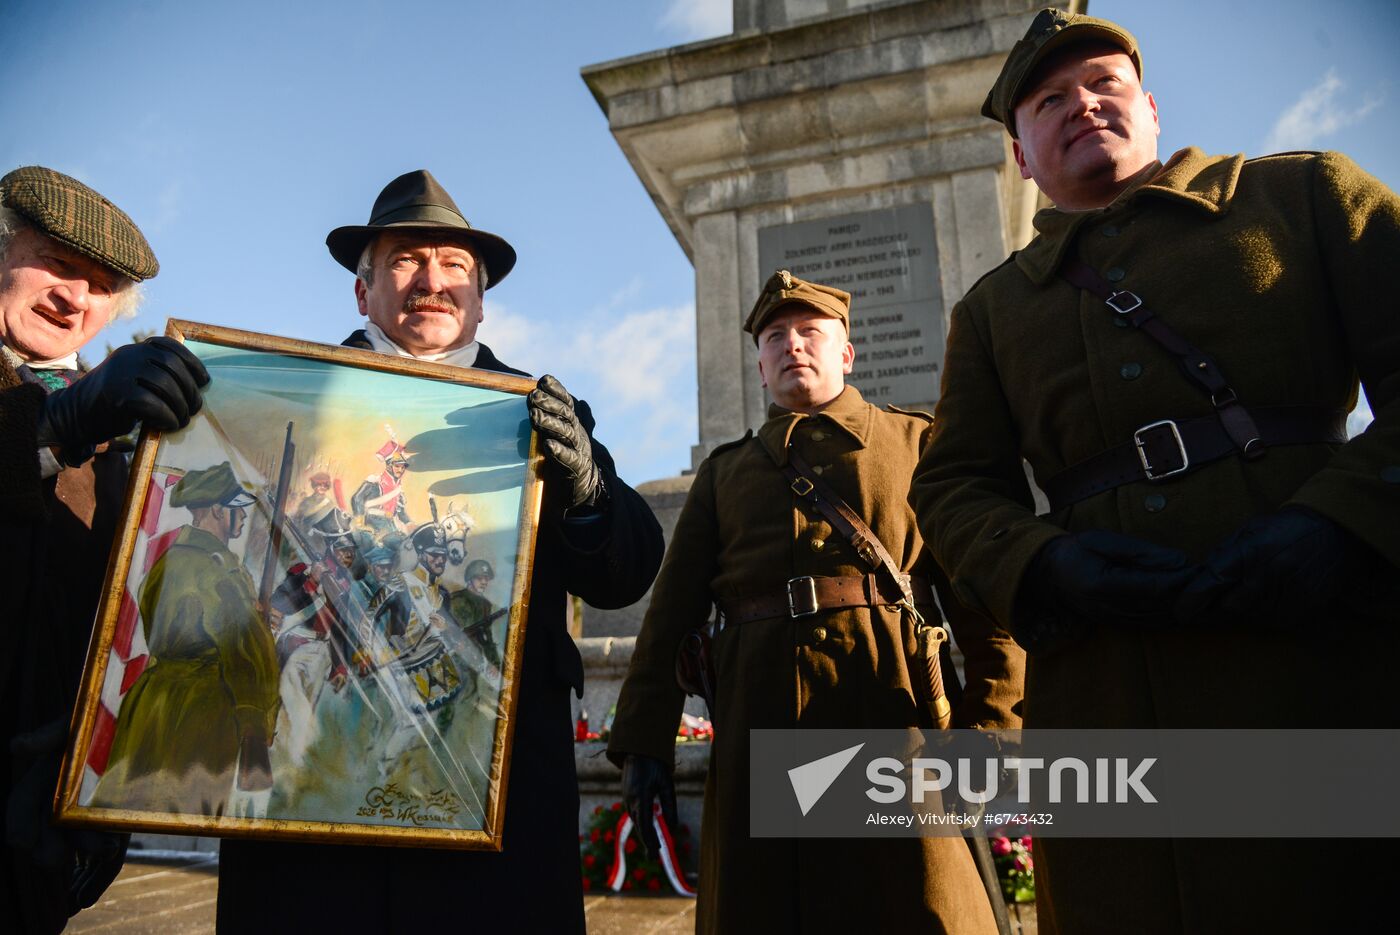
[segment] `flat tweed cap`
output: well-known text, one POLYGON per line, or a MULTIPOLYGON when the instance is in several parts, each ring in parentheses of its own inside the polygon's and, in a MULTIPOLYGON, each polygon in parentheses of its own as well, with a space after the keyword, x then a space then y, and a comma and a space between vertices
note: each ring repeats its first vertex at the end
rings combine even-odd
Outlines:
POLYGON ((1119 47, 1132 59, 1140 80, 1143 72, 1143 65, 1137 41, 1130 32, 1115 23, 1081 14, 1070 13, 1054 8, 1044 8, 1036 15, 1024 37, 1012 49, 982 107, 981 114, 1004 124, 1013 138, 1017 136, 1014 120, 1014 110, 1024 93, 1033 90, 1027 83, 1040 63, 1054 51, 1070 44, 1090 40, 1102 41, 1119 47))
POLYGON ((493 287, 503 280, 516 263, 516 251, 503 237, 473 227, 465 218, 450 195, 427 170, 416 170, 400 176, 387 184, 373 204, 368 224, 344 226, 334 229, 325 240, 333 259, 354 274, 364 247, 383 232, 421 233, 427 237, 470 244, 479 254, 488 272, 488 288, 493 287))
POLYGON ((834 287, 803 280, 786 270, 778 270, 770 277, 744 325, 744 330, 752 334, 755 344, 765 324, 781 307, 792 304, 805 305, 823 314, 840 320, 849 335, 850 327, 849 318, 850 294, 834 287))
POLYGON ((16 169, 0 179, 0 195, 5 205, 22 215, 47 235, 100 262, 126 277, 138 282, 158 275, 159 264, 145 237, 128 215, 99 193, 69 176, 44 167, 30 166, 16 169))

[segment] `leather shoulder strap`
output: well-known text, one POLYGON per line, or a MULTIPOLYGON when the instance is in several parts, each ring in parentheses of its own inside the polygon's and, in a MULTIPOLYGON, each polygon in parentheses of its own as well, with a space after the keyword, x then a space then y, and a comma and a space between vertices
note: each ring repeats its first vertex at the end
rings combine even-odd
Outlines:
POLYGON ((812 470, 792 444, 787 447, 788 460, 782 469, 794 493, 813 504, 841 535, 849 541, 863 560, 879 573, 882 569, 899 588, 902 595, 913 606, 912 590, 907 576, 903 575, 886 549, 862 518, 812 470))
POLYGON ((1071 251, 1067 252, 1059 273, 1067 282, 1099 298, 1116 317, 1141 330, 1177 359, 1186 377, 1209 396, 1222 427, 1243 456, 1247 458, 1262 456, 1266 449, 1261 442, 1261 434, 1253 417, 1240 401, 1213 357, 1193 345, 1147 308, 1142 298, 1127 290, 1116 290, 1096 271, 1071 251))

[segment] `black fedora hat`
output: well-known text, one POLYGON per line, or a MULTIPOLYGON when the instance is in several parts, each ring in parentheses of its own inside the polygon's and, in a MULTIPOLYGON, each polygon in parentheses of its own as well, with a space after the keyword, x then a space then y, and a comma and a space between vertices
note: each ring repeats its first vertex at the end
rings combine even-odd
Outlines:
POLYGON ((451 197, 427 170, 416 170, 400 176, 385 186, 374 203, 368 224, 335 228, 325 240, 333 259, 353 273, 366 244, 385 231, 418 231, 450 235, 451 239, 465 241, 478 250, 488 272, 488 289, 502 281, 516 263, 516 252, 507 241, 497 235, 476 229, 465 219, 451 197))

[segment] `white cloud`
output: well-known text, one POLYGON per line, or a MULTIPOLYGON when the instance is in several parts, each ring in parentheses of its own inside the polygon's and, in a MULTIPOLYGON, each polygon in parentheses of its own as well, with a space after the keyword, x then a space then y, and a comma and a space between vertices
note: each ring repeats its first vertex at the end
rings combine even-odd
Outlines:
POLYGON ((1264 152, 1316 149, 1324 138, 1363 119, 1382 103, 1379 97, 1369 96, 1353 108, 1348 109, 1349 99, 1338 100, 1338 96, 1347 86, 1333 69, 1329 69, 1318 83, 1304 91, 1277 119, 1264 145, 1264 152))
POLYGON ((696 40, 729 34, 732 30, 732 0, 672 0, 659 23, 662 27, 685 41, 696 40))
POLYGON ((1363 391, 1359 397, 1357 405, 1348 416, 1346 429, 1348 438, 1354 437, 1364 431, 1374 419, 1373 411, 1363 391))
POLYGON ((600 308, 579 315, 562 327, 559 321, 533 320, 488 300, 480 336, 504 363, 537 374, 553 372, 574 395, 588 399, 598 423, 598 436, 613 453, 624 479, 636 482, 674 474, 688 465, 689 446, 695 441, 697 430, 694 308, 689 304, 619 313, 614 307, 638 290, 629 283, 600 308))

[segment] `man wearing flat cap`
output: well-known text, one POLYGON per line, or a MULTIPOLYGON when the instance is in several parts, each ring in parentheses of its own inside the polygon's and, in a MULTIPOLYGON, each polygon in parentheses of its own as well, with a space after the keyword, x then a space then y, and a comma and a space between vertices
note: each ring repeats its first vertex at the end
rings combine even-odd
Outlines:
POLYGON ((249 784, 245 769, 234 770, 242 755, 246 769, 250 750, 264 763, 276 727, 279 673, 273 638, 258 610, 255 584, 230 545, 243 534, 248 507, 256 500, 226 462, 186 473, 171 490, 170 506, 186 508, 192 517, 151 567, 139 589, 137 599, 149 655, 144 669, 123 698, 106 771, 94 792, 93 803, 151 811, 203 815, 228 815, 236 787, 255 793, 270 776, 249 784), (172 737, 189 738, 179 748, 169 743, 172 737))
MULTIPOLYGON (((458 908, 469 905, 472 922, 502 930, 583 932, 584 922, 577 843, 578 797, 570 722, 569 691, 582 692, 583 662, 565 627, 566 595, 575 594, 597 608, 621 607, 639 600, 654 578, 664 548, 660 528, 645 501, 617 476, 610 454, 592 436, 594 420, 587 404, 573 398, 555 378, 545 375, 527 398, 530 421, 540 437, 545 485, 530 591, 530 618, 525 637, 502 853, 483 853, 278 845, 228 841, 221 855, 219 917, 221 930, 265 932, 268 924, 316 927, 324 922, 324 906, 304 895, 319 888, 356 894, 352 931, 435 931, 459 925, 458 908), (278 888, 268 881, 285 877, 302 881, 298 888, 278 888)), ((478 337, 485 289, 497 287, 515 267, 516 252, 504 238, 472 226, 447 192, 428 171, 418 170, 391 180, 375 201, 367 224, 336 228, 326 239, 332 257, 356 276, 353 290, 366 327, 347 338, 346 345, 458 366, 523 375, 502 363, 478 337)))
MULTIPOLYGON (((1020 170, 1055 204, 1035 216, 1036 239, 983 278, 953 310, 934 440, 916 472, 913 494, 921 528, 961 602, 990 614, 1027 648, 1026 728, 1394 728, 1399 720, 1394 690, 1375 662, 1395 658, 1400 521, 1400 198, 1339 153, 1291 153, 1249 159, 1185 149, 1158 162, 1158 104, 1141 83, 1144 60, 1134 36, 1114 23, 1049 8, 1036 16, 987 97, 984 114, 1005 124, 1020 170), (1347 441, 1344 420, 1358 398, 1358 378, 1376 414, 1370 429, 1347 441), (1024 457, 1049 500, 1050 514, 1037 517, 1022 469, 1024 457)), ((1077 840, 1036 840, 1040 925, 1051 931, 1353 931, 1346 917, 1369 903, 1346 842, 1077 840)))
POLYGON ((200 406, 199 387, 208 381, 202 365, 179 345, 165 337, 118 349, 100 366, 84 375, 76 356, 112 318, 131 314, 139 298, 138 283, 155 275, 159 266, 143 235, 127 215, 93 189, 55 170, 31 165, 0 177, 0 549, 6 607, 5 651, 0 659, 0 794, 10 858, 0 868, 0 927, 9 932, 46 933, 61 930, 69 915, 93 903, 120 868, 125 836, 56 830, 50 824, 53 790, 125 486, 125 459, 107 443, 130 432, 139 420, 165 430, 181 427, 200 406))
MULTIPOLYGON (((931 588, 933 569, 907 500, 911 473, 933 430, 928 414, 872 406, 845 379, 853 363, 847 292, 779 271, 770 278, 744 325, 758 347, 759 373, 773 400, 760 430, 716 449, 700 464, 661 569, 617 705, 607 756, 623 768, 623 790, 632 818, 653 854, 658 844, 650 817, 656 801, 674 828, 673 749, 684 698, 675 676, 679 646, 719 608, 723 625, 714 639, 716 733, 705 792, 697 931, 711 933, 896 931, 995 932, 998 926, 968 845, 956 837, 885 840, 782 840, 749 838, 749 730, 765 728, 906 728, 935 726, 914 677, 907 644, 915 639, 916 611, 931 625, 941 621, 931 588), (806 479, 827 486, 869 525, 907 585, 908 607, 901 585, 864 554, 798 490, 806 479)), ((954 621, 968 667, 968 691, 957 698, 950 660, 943 667, 953 699, 952 722, 961 727, 1014 728, 1022 654, 1008 636, 967 614, 954 621)))

